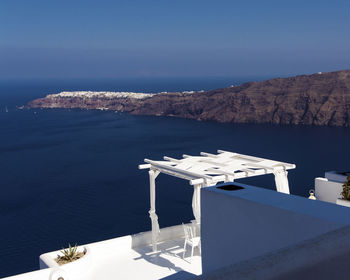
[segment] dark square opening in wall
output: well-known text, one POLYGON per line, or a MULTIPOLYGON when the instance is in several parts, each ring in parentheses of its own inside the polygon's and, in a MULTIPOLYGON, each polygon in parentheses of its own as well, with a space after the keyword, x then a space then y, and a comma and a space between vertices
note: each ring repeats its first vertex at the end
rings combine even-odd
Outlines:
POLYGON ((234 191, 244 189, 243 187, 232 184, 228 184, 230 185, 225 185, 217 187, 219 189, 225 190, 228 191, 234 191))

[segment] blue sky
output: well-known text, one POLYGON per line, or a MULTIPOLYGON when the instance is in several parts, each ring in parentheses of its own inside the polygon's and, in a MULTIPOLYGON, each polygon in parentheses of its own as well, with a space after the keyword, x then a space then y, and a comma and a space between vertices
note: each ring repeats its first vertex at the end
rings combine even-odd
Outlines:
POLYGON ((323 71, 330 71, 350 68, 350 1, 306 1, 265 1, 261 0, 231 1, 190 1, 145 0, 135 1, 115 1, 62 0, 58 1, 16 0, 0 0, 0 78, 86 78, 155 77, 282 76, 323 71))

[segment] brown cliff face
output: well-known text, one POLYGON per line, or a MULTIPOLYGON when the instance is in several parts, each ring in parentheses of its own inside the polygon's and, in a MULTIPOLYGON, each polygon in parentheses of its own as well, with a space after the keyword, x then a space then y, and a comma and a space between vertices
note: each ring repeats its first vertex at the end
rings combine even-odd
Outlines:
POLYGON ((246 83, 238 86, 203 92, 196 92, 192 94, 180 93, 163 93, 141 100, 128 98, 100 99, 70 98, 44 98, 35 100, 29 103, 27 107, 56 108, 79 108, 94 109, 104 107, 113 110, 142 115, 151 115, 172 116, 202 120, 209 120, 221 122, 250 123, 294 124, 313 125, 350 126, 350 70, 310 75, 304 75, 288 78, 278 78, 265 81, 246 83))

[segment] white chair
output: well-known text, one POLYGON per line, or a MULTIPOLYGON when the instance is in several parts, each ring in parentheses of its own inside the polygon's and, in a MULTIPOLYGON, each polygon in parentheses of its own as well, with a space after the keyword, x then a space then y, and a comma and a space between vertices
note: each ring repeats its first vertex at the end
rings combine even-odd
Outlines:
POLYGON ((191 252, 191 259, 192 259, 194 251, 194 247, 199 247, 200 254, 201 252, 200 236, 195 237, 193 233, 192 227, 188 225, 182 224, 184 229, 185 237, 184 247, 183 258, 184 258, 186 252, 186 248, 187 244, 191 246, 192 247, 191 252))

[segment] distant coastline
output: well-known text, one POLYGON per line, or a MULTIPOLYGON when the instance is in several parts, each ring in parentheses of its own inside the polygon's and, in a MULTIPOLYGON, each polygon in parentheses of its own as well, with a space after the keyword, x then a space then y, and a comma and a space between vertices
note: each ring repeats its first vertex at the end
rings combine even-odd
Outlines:
POLYGON ((35 99, 27 104, 26 108, 63 108, 100 109, 117 111, 140 115, 146 115, 169 116, 221 122, 244 123, 260 123, 335 126, 350 126, 350 70, 344 70, 335 72, 321 73, 285 78, 277 78, 264 81, 245 83, 241 85, 208 91, 196 91, 149 93, 92 91, 63 92, 56 94, 50 94, 43 98, 35 99))
POLYGON ((101 99, 107 99, 128 98, 143 99, 147 98, 152 97, 153 93, 145 93, 125 92, 121 92, 101 91, 66 91, 56 94, 50 94, 45 97, 48 98, 52 99, 57 98, 85 98, 96 99, 94 98, 101 99))

